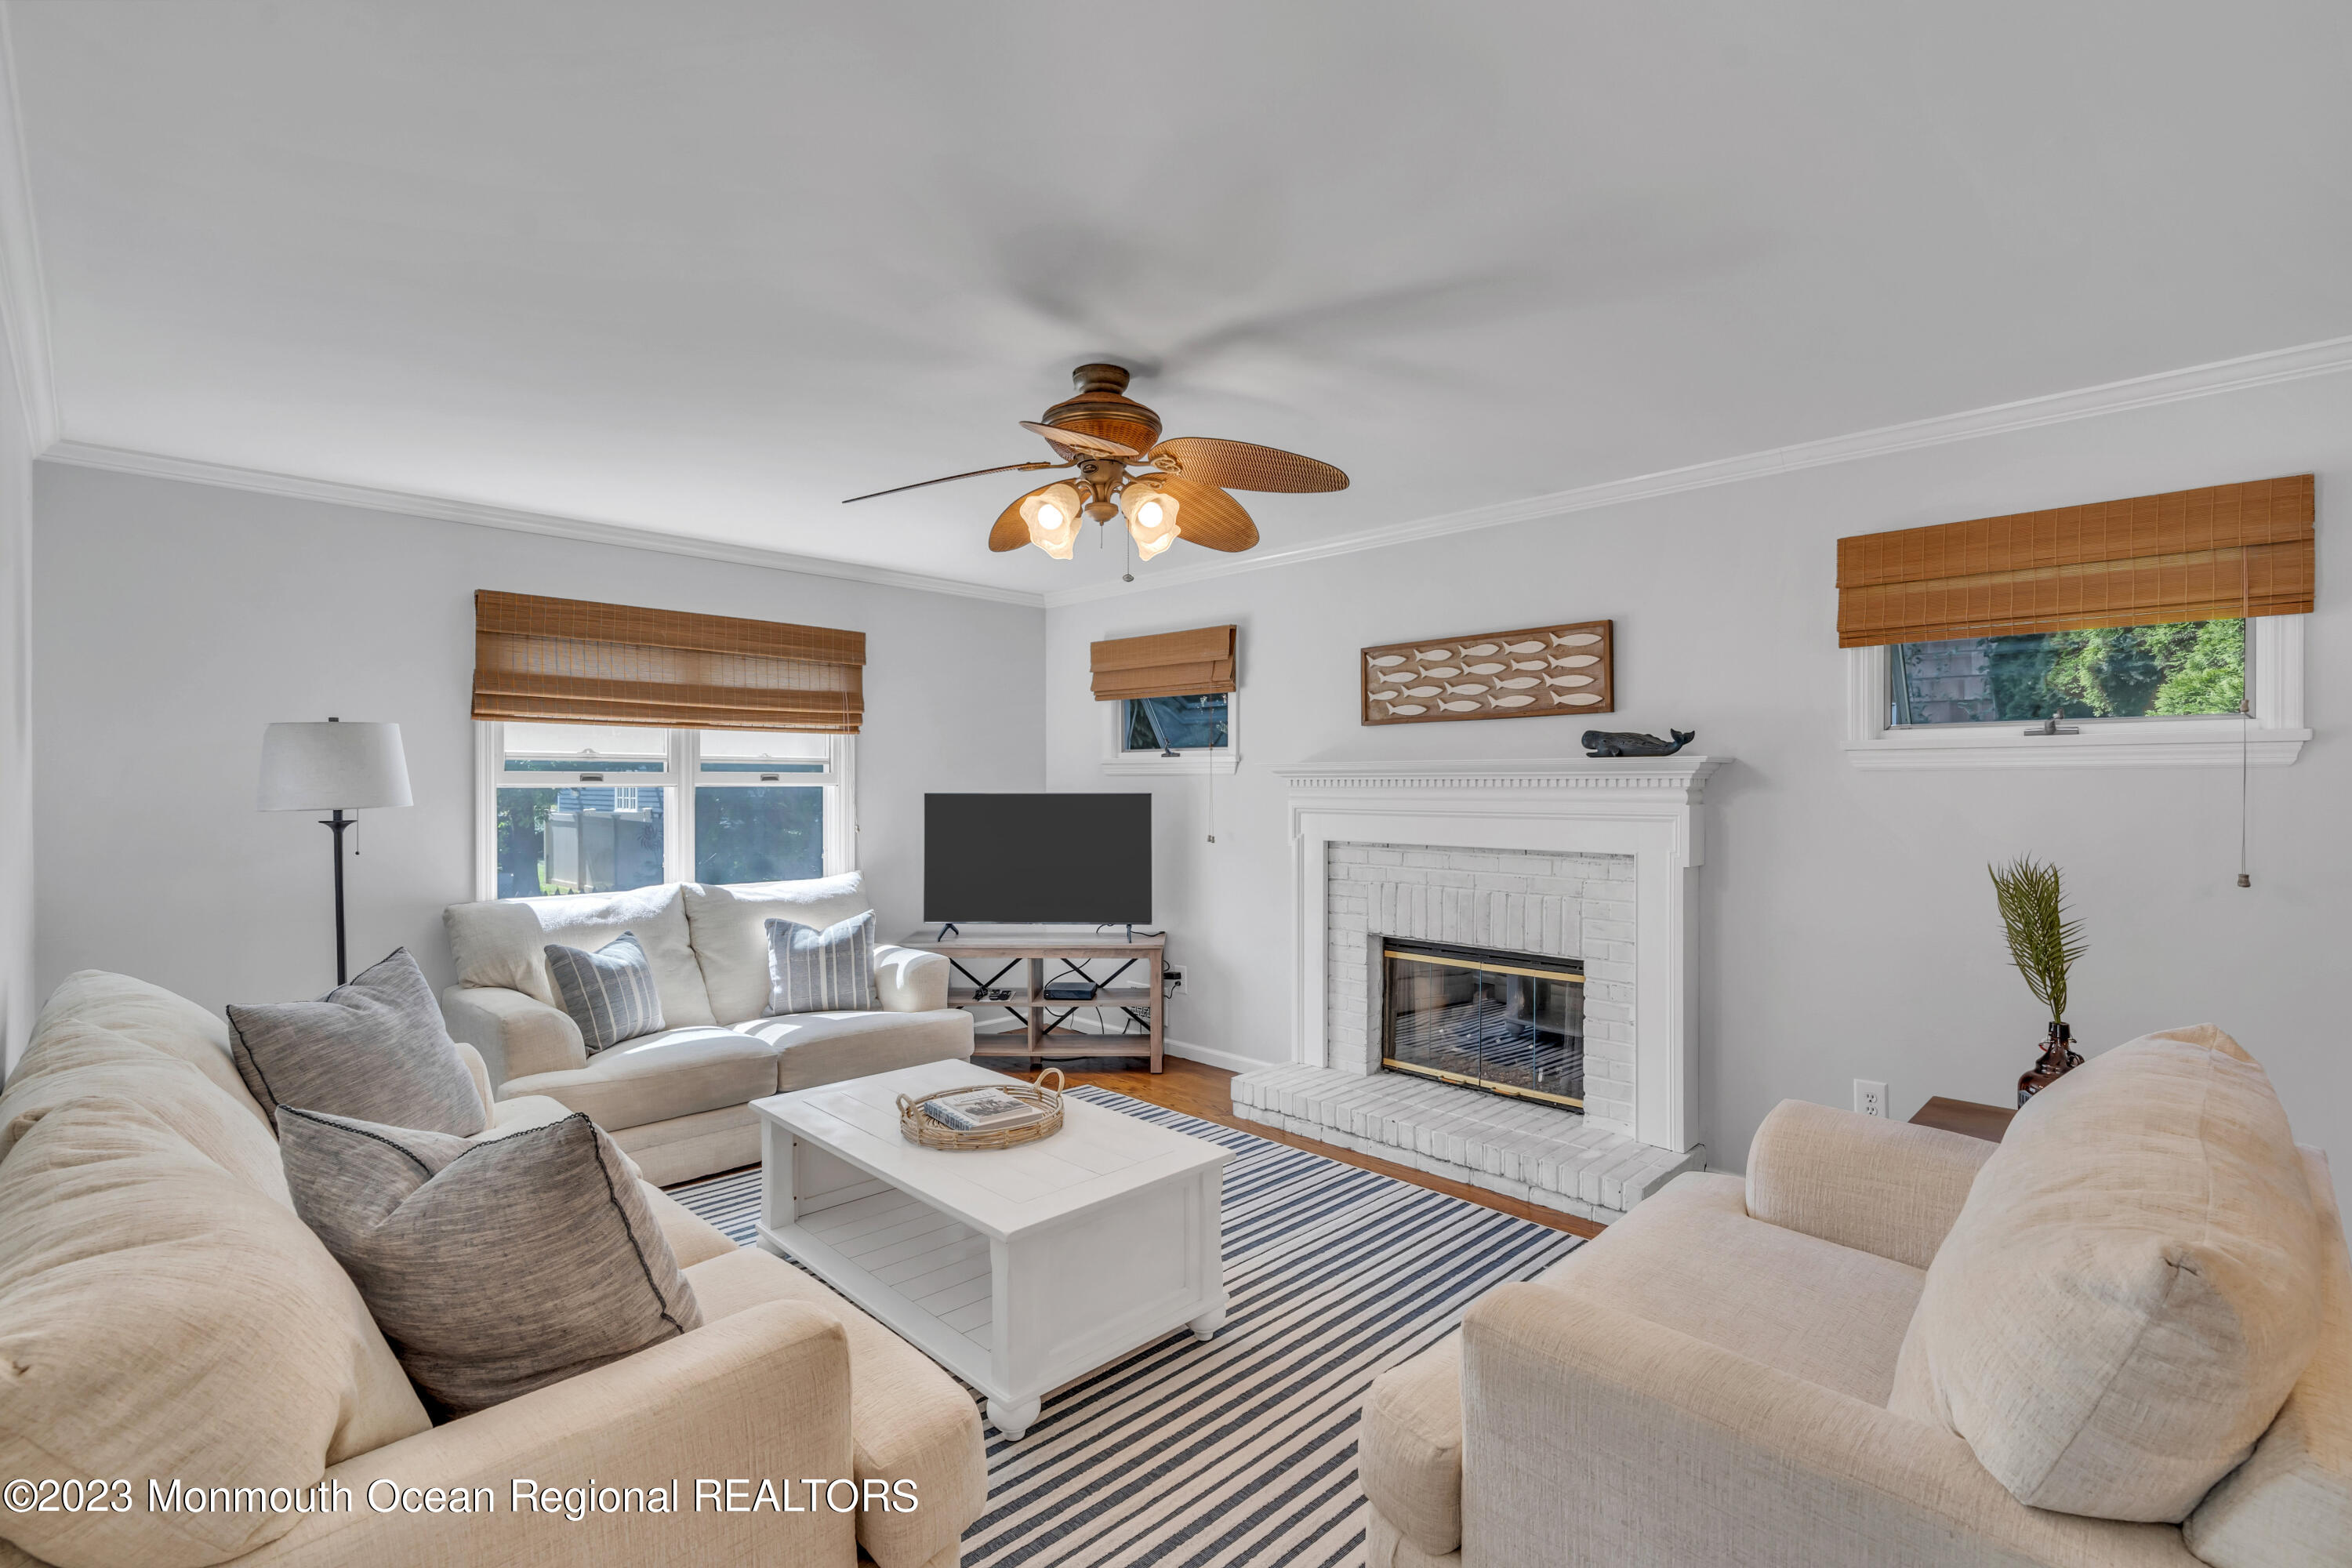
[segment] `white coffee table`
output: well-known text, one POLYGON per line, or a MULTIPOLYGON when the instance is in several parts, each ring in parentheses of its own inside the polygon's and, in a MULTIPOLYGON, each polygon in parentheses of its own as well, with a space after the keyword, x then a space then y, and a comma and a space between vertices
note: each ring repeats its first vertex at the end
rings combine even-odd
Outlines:
POLYGON ((1209 1340, 1225 1318, 1220 1239, 1221 1171, 1231 1155, 1217 1145, 1074 1099, 1065 1100, 1065 1127, 1047 1139, 1002 1151, 943 1151, 909 1143, 899 1134, 898 1096, 1015 1079, 961 1061, 941 1061, 755 1100, 764 1146, 761 1245, 795 1258, 988 1397, 988 1420, 1009 1440, 1023 1436, 1049 1391, 1182 1325, 1209 1340))

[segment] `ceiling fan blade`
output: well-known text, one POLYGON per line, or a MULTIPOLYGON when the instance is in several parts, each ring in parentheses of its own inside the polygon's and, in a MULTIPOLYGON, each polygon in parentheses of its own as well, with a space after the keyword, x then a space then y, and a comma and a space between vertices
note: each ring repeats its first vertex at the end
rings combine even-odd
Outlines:
POLYGON ((1118 458, 1132 460, 1140 459, 1143 454, 1137 449, 1118 442, 1036 422, 1022 421, 1023 427, 1039 435, 1055 447, 1074 451, 1082 455, 1118 458))
POLYGON ((1178 502, 1177 523, 1180 537, 1208 548, 1229 552, 1246 551, 1259 542, 1259 531, 1246 510, 1231 496, 1217 487, 1171 474, 1160 481, 1160 489, 1178 502))
POLYGON ((1148 456, 1155 464, 1164 456, 1174 460, 1173 471, 1187 479, 1221 488, 1275 492, 1310 492, 1338 490, 1349 486, 1348 476, 1334 466, 1297 454, 1263 446, 1214 438, 1176 437, 1159 443, 1148 456))
POLYGON ((1040 460, 1005 465, 947 476, 845 499, 843 505, 940 483, 1005 471, 1034 470, 1066 466, 1040 460))
POLYGON ((989 539, 989 548, 994 552, 1006 552, 1023 548, 1031 542, 1027 524, 1019 512, 1022 503, 1053 486, 1047 485, 1016 498, 1003 510, 992 526, 989 539))

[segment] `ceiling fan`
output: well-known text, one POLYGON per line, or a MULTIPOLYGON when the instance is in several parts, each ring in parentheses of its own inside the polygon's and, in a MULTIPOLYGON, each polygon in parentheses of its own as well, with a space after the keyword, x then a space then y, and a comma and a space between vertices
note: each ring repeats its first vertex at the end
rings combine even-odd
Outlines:
POLYGON ((999 515, 990 533, 990 549, 1003 553, 1031 543, 1057 559, 1069 559, 1081 521, 1103 523, 1122 514, 1141 558, 1150 561, 1181 537, 1211 549, 1240 552, 1259 542, 1258 528, 1228 489, 1297 492, 1337 490, 1348 486, 1348 475, 1333 466, 1287 451, 1235 441, 1200 437, 1159 438, 1161 423, 1155 411, 1125 395, 1130 372, 1112 363, 1087 363, 1073 371, 1076 395, 1022 426, 1043 437, 1058 460, 1011 463, 847 499, 856 502, 928 485, 1001 472, 1076 468, 1076 479, 1054 481, 1017 499, 999 515))

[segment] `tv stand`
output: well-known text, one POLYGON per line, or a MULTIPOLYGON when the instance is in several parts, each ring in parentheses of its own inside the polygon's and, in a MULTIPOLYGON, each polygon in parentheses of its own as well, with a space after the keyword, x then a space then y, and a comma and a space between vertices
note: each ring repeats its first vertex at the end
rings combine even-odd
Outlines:
POLYGON ((1009 1014, 1022 1028, 976 1032, 974 1059, 1028 1058, 1045 1060, 1108 1057, 1145 1058, 1152 1073, 1163 1071, 1165 935, 1114 934, 1060 936, 1013 932, 967 937, 949 924, 935 937, 927 929, 903 941, 903 946, 940 953, 954 966, 947 1005, 973 1013, 975 1024, 1009 1014), (1145 1025, 1141 1035, 1091 1035, 1063 1026, 1087 1008, 1145 1025), (1079 1003, 1050 1002, 1044 994, 1047 981, 1066 973, 1082 975, 1098 987, 1093 1000, 1079 1003), (1114 965, 1108 976, 1097 977, 1086 966, 1099 961, 1114 965), (1005 983, 1015 970, 1023 971, 1022 983, 1005 983))

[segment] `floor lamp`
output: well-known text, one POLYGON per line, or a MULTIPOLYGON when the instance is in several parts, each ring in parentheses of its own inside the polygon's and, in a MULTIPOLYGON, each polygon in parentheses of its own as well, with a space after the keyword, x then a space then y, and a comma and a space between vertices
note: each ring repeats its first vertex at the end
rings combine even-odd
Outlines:
POLYGON ((345 722, 332 717, 323 722, 285 722, 268 725, 264 738, 258 800, 260 811, 330 810, 332 816, 320 822, 332 832, 337 985, 348 981, 343 878, 343 837, 355 821, 345 814, 357 809, 408 806, 413 805, 399 725, 387 722, 345 722))

